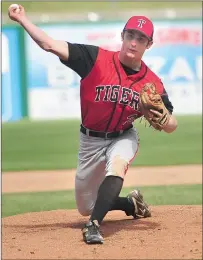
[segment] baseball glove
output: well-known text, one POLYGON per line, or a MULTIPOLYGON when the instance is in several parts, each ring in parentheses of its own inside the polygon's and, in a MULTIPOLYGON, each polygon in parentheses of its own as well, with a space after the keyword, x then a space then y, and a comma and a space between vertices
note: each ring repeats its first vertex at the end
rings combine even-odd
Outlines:
POLYGON ((163 102, 161 96, 157 93, 155 84, 153 83, 146 83, 142 89, 140 94, 140 98, 139 102, 140 110, 143 115, 148 122, 149 122, 150 126, 154 127, 157 130, 162 131, 165 125, 167 125, 170 117, 170 115, 163 102))

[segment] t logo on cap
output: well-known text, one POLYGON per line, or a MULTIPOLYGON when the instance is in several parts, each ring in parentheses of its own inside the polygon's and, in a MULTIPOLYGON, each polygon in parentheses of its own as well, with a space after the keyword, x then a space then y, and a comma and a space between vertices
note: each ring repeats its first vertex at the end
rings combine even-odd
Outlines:
POLYGON ((152 40, 153 38, 154 27, 152 21, 148 18, 144 16, 132 16, 127 22, 124 28, 124 30, 137 30, 141 32, 149 38, 149 40, 152 40))
POLYGON ((143 19, 139 19, 137 20, 138 22, 138 27, 140 28, 144 27, 142 26, 147 22, 143 19))

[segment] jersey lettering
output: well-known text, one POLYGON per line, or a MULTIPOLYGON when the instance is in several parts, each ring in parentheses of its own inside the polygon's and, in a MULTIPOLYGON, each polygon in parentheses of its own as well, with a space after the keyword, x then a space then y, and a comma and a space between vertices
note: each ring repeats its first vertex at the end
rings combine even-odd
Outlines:
POLYGON ((129 116, 128 115, 127 120, 123 123, 123 127, 125 124, 130 124, 134 122, 135 120, 136 119, 140 116, 137 114, 133 114, 129 116))
POLYGON ((100 101, 100 97, 101 91, 105 90, 104 89, 104 86, 97 86, 96 89, 97 94, 95 100, 96 101, 100 101))
POLYGON ((113 85, 112 88, 110 99, 111 102, 115 102, 118 101, 120 87, 122 86, 117 85, 113 85))
POLYGON ((127 105, 134 109, 134 110, 139 111, 139 106, 138 108, 139 100, 139 93, 128 88, 124 87, 123 88, 119 85, 102 85, 100 86, 96 86, 96 96, 95 101, 97 102, 102 100, 108 102, 106 101, 115 102, 119 102, 120 104, 127 105))
POLYGON ((131 95, 132 90, 127 88, 123 88, 122 90, 122 94, 121 98, 120 103, 121 104, 127 105, 129 102, 128 97, 130 93, 131 95))
POLYGON ((131 101, 129 105, 131 107, 135 110, 138 110, 139 97, 139 93, 138 93, 134 91, 133 92, 133 93, 131 101))
POLYGON ((111 85, 108 85, 104 87, 106 88, 105 95, 103 101, 108 101, 108 97, 109 91, 111 87, 111 85))

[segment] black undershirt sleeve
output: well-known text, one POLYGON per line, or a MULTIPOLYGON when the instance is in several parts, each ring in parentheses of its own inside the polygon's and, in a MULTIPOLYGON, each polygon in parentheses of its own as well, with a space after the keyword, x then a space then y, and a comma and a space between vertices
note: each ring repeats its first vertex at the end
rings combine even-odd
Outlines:
POLYGON ((162 95, 161 96, 163 102, 165 106, 171 115, 173 112, 173 106, 169 99, 168 95, 164 87, 164 91, 162 95))
POLYGON ((60 59, 61 62, 68 67, 76 72, 82 79, 86 77, 92 69, 94 65, 98 54, 99 48, 98 46, 83 44, 76 44, 67 42, 67 43, 69 47, 69 56, 68 60, 65 61, 60 59))
MULTIPOLYGON (((69 56, 68 60, 65 61, 60 59, 61 62, 68 67, 77 73, 82 79, 86 77, 89 74, 93 67, 96 61, 99 50, 98 46, 83 44, 69 43, 68 41, 67 43, 69 46, 69 56)), ((171 115, 173 112, 173 106, 168 97, 168 95, 165 89, 162 95, 161 96, 164 103, 166 107, 170 113, 171 115)), ((130 73, 126 70, 127 75, 128 74, 133 74, 131 73, 130 73)))

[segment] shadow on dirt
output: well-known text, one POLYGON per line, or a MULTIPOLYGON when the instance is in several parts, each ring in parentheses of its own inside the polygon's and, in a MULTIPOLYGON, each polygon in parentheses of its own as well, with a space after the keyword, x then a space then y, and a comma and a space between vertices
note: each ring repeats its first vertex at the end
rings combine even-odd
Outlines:
MULTIPOLYGON (((123 230, 127 230, 131 231, 133 230, 137 231, 148 230, 152 230, 156 229, 161 225, 153 221, 153 218, 143 218, 141 219, 130 219, 110 220, 106 220, 102 223, 101 228, 102 233, 105 233, 105 237, 111 236, 114 234, 119 232, 123 230)), ((84 225, 88 219, 84 218, 86 219, 78 219, 75 221, 61 223, 45 224, 15 225, 3 225, 3 228, 17 228, 19 233, 21 233, 21 227, 22 229, 22 233, 35 233, 40 231, 41 232, 50 230, 51 231, 55 231, 59 229, 66 229, 68 228, 73 229, 77 229, 81 230, 81 229, 84 225)))

